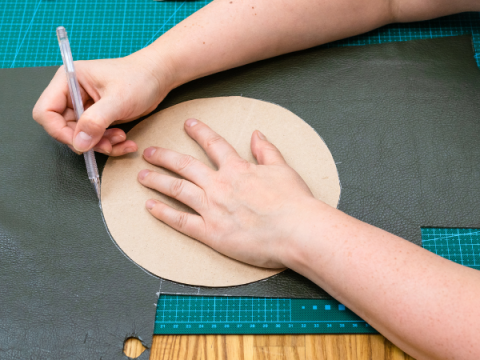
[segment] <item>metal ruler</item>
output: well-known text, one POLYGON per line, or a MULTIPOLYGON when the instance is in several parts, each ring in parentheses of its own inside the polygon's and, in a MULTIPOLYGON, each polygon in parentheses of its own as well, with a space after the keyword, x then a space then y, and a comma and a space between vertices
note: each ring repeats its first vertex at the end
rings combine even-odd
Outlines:
MULTIPOLYGON (((0 3, 0 68, 60 65, 61 61, 54 29, 61 24, 66 27, 72 43, 72 50, 76 60, 119 57, 127 55, 149 44, 180 21, 210 2, 209 0, 161 2, 149 0, 5 0, 0 3)), ((350 311, 334 300, 273 299, 172 296, 163 295, 158 299, 156 333, 160 334, 231 333, 241 334, 310 333, 369 333, 375 331, 350 311)), ((466 13, 423 22, 389 25, 362 35, 328 44, 324 47, 353 46, 468 34, 472 35, 477 61, 480 67, 480 13, 466 13)), ((480 229, 446 229, 426 228, 422 230, 423 247, 451 260, 480 270, 480 229)))

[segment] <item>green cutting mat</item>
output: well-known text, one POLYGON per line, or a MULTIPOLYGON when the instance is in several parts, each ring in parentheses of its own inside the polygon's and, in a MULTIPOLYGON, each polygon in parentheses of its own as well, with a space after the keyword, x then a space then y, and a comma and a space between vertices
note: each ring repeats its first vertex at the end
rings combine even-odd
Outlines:
POLYGON ((422 228, 422 246, 426 249, 438 255, 455 262, 475 269, 480 270, 480 229, 439 228, 422 228))
POLYGON ((210 1, 174 1, 156 2, 151 0, 2 0, 0 4, 0 68, 60 65, 61 61, 55 34, 56 26, 63 25, 68 31, 74 60, 104 58, 112 58, 124 56, 142 48, 154 41, 160 35, 197 10, 206 5, 210 1))
MULTIPOLYGON (((74 59, 79 60, 122 57, 146 46, 183 19, 207 4, 210 1, 173 1, 157 2, 150 0, 3 0, 0 4, 0 68, 60 65, 61 59, 55 35, 55 27, 64 25, 69 33, 74 59)), ((365 322, 333 300, 305 300, 289 299, 182 297, 161 295, 158 303, 155 333, 343 333, 355 333, 374 332, 365 322), (238 318, 226 316, 233 316, 240 310, 238 318), (280 317, 289 313, 291 318, 280 317)), ((425 22, 390 25, 363 35, 340 41, 325 46, 351 46, 468 34, 472 34, 477 62, 480 67, 480 13, 466 13, 425 22)), ((453 261, 480 270, 480 229, 451 229, 423 228, 422 233, 423 247, 453 261)))

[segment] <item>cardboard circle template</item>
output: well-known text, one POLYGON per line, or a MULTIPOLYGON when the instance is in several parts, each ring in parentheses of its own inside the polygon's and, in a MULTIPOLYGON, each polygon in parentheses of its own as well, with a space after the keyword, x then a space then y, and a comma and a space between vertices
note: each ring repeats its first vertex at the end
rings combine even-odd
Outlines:
POLYGON ((251 133, 258 128, 282 153, 288 164, 298 172, 310 188, 315 197, 334 207, 339 203, 340 185, 335 162, 327 146, 316 132, 300 118, 283 107, 254 99, 239 97, 219 97, 188 101, 171 107, 152 115, 134 127, 128 134, 128 138, 135 141, 140 149, 136 153, 108 159, 102 175, 101 199, 104 218, 111 235, 123 252, 133 261, 154 275, 177 282, 191 285, 217 287, 240 285, 264 279, 282 271, 282 269, 264 269, 242 263, 220 254, 205 245, 174 230, 149 214, 145 207, 146 199, 156 198, 178 209, 190 211, 187 207, 172 199, 140 185, 137 180, 138 172, 146 168, 160 172, 171 174, 146 162, 142 156, 144 149, 150 146, 169 148, 181 153, 189 154, 214 168, 202 149, 184 132, 184 121, 189 118, 196 118, 204 122, 228 141, 244 159, 255 162, 250 149, 251 133))

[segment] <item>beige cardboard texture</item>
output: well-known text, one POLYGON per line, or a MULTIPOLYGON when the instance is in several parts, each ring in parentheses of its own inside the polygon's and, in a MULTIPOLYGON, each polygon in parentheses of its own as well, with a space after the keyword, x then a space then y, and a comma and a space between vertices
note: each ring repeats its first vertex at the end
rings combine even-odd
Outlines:
POLYGON ((264 279, 280 272, 283 269, 265 269, 247 265, 222 255, 201 243, 178 232, 151 216, 145 208, 145 202, 151 198, 158 199, 178 209, 192 211, 183 205, 138 183, 136 174, 145 168, 171 174, 146 162, 142 156, 143 150, 150 146, 169 148, 181 153, 189 154, 214 168, 202 149, 184 132, 184 121, 190 118, 197 118, 205 123, 231 143, 243 158, 255 163, 250 148, 250 141, 253 130, 259 129, 281 151, 288 164, 294 168, 307 183, 315 197, 334 207, 339 203, 340 185, 335 162, 327 146, 316 132, 300 118, 286 109, 271 103, 240 97, 219 97, 187 101, 156 113, 135 126, 128 134, 128 138, 135 141, 139 148, 137 153, 108 159, 102 176, 101 201, 106 224, 113 238, 128 257, 148 271, 162 278, 190 285, 217 287, 240 285, 264 279))

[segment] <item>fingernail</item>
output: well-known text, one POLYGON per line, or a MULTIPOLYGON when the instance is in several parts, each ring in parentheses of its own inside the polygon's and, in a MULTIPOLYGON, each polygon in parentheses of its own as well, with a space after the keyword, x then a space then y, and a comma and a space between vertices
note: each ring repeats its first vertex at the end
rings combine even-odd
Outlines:
POLYGON ((79 151, 86 151, 90 146, 92 142, 92 137, 83 131, 78 133, 74 140, 73 144, 75 148, 79 151))
POLYGON ((188 119, 186 122, 186 126, 191 127, 195 126, 198 122, 196 119, 188 119))
POLYGON ((156 204, 156 201, 151 199, 146 202, 146 206, 148 210, 152 210, 156 204))
POLYGON ((108 155, 112 152, 110 151, 109 150, 96 147, 95 147, 92 149, 96 152, 97 152, 103 153, 108 155))
POLYGON ((130 147, 128 147, 124 149, 124 154, 130 153, 135 151, 134 148, 130 147))
POLYGON ((144 155, 147 157, 151 157, 155 153, 157 149, 154 147, 150 147, 148 148, 144 151, 144 155))
POLYGON ((138 175, 140 180, 144 180, 144 178, 151 172, 147 169, 143 170, 138 174, 140 175, 138 175))
POLYGON ((110 139, 111 144, 114 145, 121 142, 125 140, 125 137, 123 136, 117 135, 119 136, 115 136, 110 139))
POLYGON ((261 132, 257 130, 257 134, 260 139, 262 140, 266 140, 266 139, 265 135, 261 133, 261 132))
POLYGON ((73 146, 69 145, 68 146, 70 149, 71 150, 78 155, 82 155, 82 152, 77 151, 73 146))

